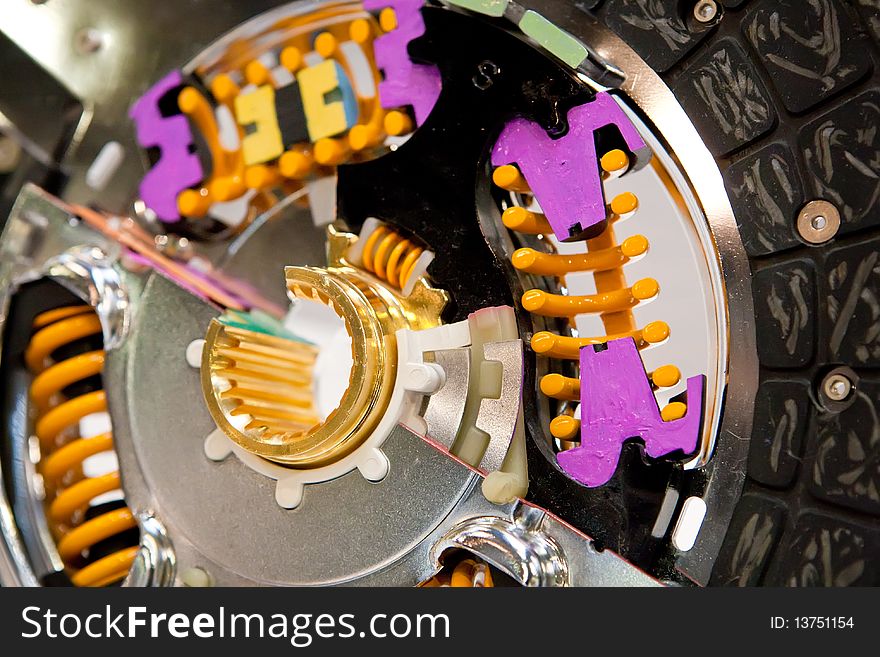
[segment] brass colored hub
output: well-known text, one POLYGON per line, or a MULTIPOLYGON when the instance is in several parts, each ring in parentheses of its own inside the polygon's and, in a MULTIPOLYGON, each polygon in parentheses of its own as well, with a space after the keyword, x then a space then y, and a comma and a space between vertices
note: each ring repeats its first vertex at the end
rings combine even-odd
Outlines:
POLYGON ((400 329, 420 330, 437 326, 448 297, 421 278, 407 297, 370 274, 347 263, 344 255, 357 237, 330 229, 328 268, 288 267, 284 270, 290 298, 306 299, 330 306, 343 321, 351 340, 352 364, 348 387, 335 410, 321 423, 312 405, 312 369, 318 350, 302 342, 227 325, 214 319, 207 332, 202 364, 202 387, 211 413, 218 426, 239 446, 260 457, 295 468, 313 468, 328 465, 351 453, 372 433, 385 411, 395 383, 397 370, 397 342, 395 332, 400 329))

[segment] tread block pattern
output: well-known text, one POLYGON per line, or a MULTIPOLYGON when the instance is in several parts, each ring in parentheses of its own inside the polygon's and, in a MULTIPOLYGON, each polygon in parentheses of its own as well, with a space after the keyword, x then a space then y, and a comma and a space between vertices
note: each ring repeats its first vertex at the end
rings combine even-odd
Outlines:
POLYGON ((711 585, 880 585, 880 429, 880 0, 719 0, 726 10, 723 19, 707 30, 690 18, 695 0, 605 0, 597 14, 664 77, 719 164, 751 266, 761 377, 756 399, 745 486, 713 568, 711 585), (813 386, 829 365, 853 366, 861 378, 854 403, 840 414, 830 414, 815 407, 813 386), (796 231, 797 214, 808 200, 826 199, 841 212, 841 228, 836 238, 826 245, 806 245, 796 231))
POLYGON ((876 585, 878 581, 878 562, 876 556, 880 543, 880 537, 876 531, 837 519, 813 513, 805 513, 800 516, 788 549, 779 553, 782 557, 779 584, 790 586, 831 586, 876 585))
POLYGON ((733 39, 723 39, 718 41, 706 52, 695 58, 686 75, 679 78, 673 89, 714 155, 724 155, 756 139, 771 129, 776 122, 776 113, 766 88, 761 80, 742 47, 733 39))
POLYGON ((804 366, 812 360, 815 342, 816 310, 815 277, 813 264, 806 260, 794 260, 759 271, 753 278, 753 292, 756 314, 756 331, 761 338, 758 342, 759 361, 768 368, 794 368, 804 366))
POLYGON ((793 484, 801 459, 801 451, 809 419, 810 400, 808 383, 804 381, 788 380, 768 380, 761 384, 756 397, 756 409, 749 458, 748 472, 753 479, 769 487, 785 488, 793 484))
POLYGON ((744 25, 745 35, 758 54, 786 108, 793 112, 801 112, 811 108, 863 77, 871 69, 870 58, 864 56, 862 39, 838 0, 765 0, 749 16, 744 25))
POLYGON ((684 14, 679 9, 679 3, 674 1, 640 0, 609 0, 605 6, 606 11, 605 18, 607 24, 631 46, 651 67, 660 72, 666 71, 682 58, 708 34, 707 30, 692 31, 683 19, 684 14))
POLYGON ((858 9, 863 24, 876 41, 880 42, 880 0, 854 0, 854 3, 858 9))
POLYGON ((711 583, 722 586, 756 586, 761 582, 784 527, 786 512, 783 505, 773 500, 760 496, 747 494, 740 499, 714 568, 711 583))
POLYGON ((826 261, 827 290, 825 315, 824 319, 827 323, 825 332, 829 341, 829 352, 833 360, 844 362, 854 367, 880 367, 880 240, 876 239, 871 241, 833 250, 826 261))
POLYGON ((797 215, 805 200, 802 182, 796 168, 791 150, 784 143, 773 143, 729 166, 724 176, 746 251, 753 256, 766 255, 799 245, 794 228, 797 215))
POLYGON ((857 397, 852 405, 842 413, 819 418, 815 452, 811 466, 810 489, 813 495, 822 500, 874 515, 880 517, 880 407, 880 382, 862 380, 856 393, 857 397))
POLYGON ((880 90, 872 89, 846 102, 803 127, 799 137, 809 171, 819 196, 833 202, 842 216, 841 234, 880 223, 880 103, 880 90))

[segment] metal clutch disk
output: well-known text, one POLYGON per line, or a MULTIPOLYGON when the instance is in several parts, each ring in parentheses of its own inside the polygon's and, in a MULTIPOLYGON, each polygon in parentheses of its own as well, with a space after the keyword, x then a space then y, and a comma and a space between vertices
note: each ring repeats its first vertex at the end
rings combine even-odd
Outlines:
POLYGON ((749 421, 748 366, 732 376, 729 354, 754 348, 731 317, 750 304, 739 242, 717 169, 666 87, 622 42, 557 2, 368 0, 357 2, 294 2, 247 20, 177 68, 145 78, 114 139, 135 143, 124 158, 139 158, 140 180, 130 181, 96 159, 102 184, 75 193, 24 186, 0 240, 5 437, 1 572, 5 584, 143 585, 340 584, 391 585, 606 585, 705 582, 730 516, 746 447, 729 437, 749 421))

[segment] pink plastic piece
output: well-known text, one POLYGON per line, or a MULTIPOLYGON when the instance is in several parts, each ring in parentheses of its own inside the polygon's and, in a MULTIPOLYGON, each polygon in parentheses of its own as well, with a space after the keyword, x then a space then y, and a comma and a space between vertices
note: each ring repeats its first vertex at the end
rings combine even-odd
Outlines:
POLYGON ((435 66, 412 63, 407 50, 408 43, 424 34, 425 26, 420 10, 425 0, 365 0, 363 7, 369 11, 377 11, 390 6, 397 16, 397 28, 376 39, 374 49, 377 67, 383 70, 385 78, 378 86, 382 108, 392 108, 411 105, 414 110, 416 125, 423 124, 436 103, 441 91, 441 73, 435 66))
POLYGON ((162 117, 159 107, 159 101, 165 93, 184 82, 179 71, 172 71, 153 86, 132 106, 129 115, 136 125, 138 143, 143 147, 157 147, 160 152, 159 160, 142 179, 139 190, 141 199, 163 222, 173 222, 180 219, 177 203, 177 196, 183 190, 200 182, 204 175, 198 156, 190 151, 193 143, 193 137, 187 118, 182 115, 162 117))
POLYGON ((569 128, 567 133, 559 139, 551 139, 539 124, 521 117, 513 119, 504 126, 492 151, 492 165, 517 164, 535 195, 558 240, 580 239, 584 235, 591 236, 600 231, 607 218, 604 196, 595 143, 594 131, 609 125, 617 126, 630 152, 636 155, 637 166, 645 163, 649 151, 648 147, 621 108, 608 93, 600 92, 592 102, 572 108, 567 115, 569 128))
POLYGON ((668 422, 663 421, 635 343, 631 338, 610 341, 605 345, 586 346, 580 352, 581 404, 581 446, 558 454, 557 459, 561 468, 574 479, 590 487, 600 486, 608 482, 616 470, 624 441, 641 437, 648 457, 657 458, 680 450, 685 454, 695 453, 701 433, 705 377, 701 375, 687 379, 687 414, 680 419, 668 422), (595 351, 603 346, 608 346, 605 350, 595 351))

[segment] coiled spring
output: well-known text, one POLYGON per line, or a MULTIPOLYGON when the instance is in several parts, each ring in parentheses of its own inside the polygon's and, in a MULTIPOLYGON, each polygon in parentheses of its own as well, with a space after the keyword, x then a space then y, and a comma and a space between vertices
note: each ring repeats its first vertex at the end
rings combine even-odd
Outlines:
POLYGON ((113 451, 112 432, 89 436, 80 435, 80 422, 89 415, 106 412, 108 403, 100 382, 105 356, 103 349, 94 347, 101 339, 101 325, 92 308, 87 306, 69 306, 41 313, 33 323, 34 331, 25 355, 26 366, 35 375, 29 391, 36 412, 35 431, 40 447, 41 458, 39 469, 43 477, 50 528, 57 542, 57 550, 76 586, 106 586, 125 578, 138 551, 137 522, 131 511, 117 502, 101 502, 100 498, 121 490, 119 470, 96 476, 85 475, 84 464, 91 457, 113 451))
POLYGON ((445 568, 438 574, 419 585, 424 588, 441 587, 466 588, 489 588, 494 586, 491 570, 487 564, 473 559, 463 559, 451 568, 445 568))
MULTIPOLYGON (((602 233, 586 242, 586 252, 573 254, 547 253, 530 248, 520 248, 513 253, 511 260, 514 267, 525 274, 555 278, 564 286, 564 275, 576 272, 592 272, 597 293, 589 295, 556 294, 537 289, 526 290, 521 301, 524 309, 536 315, 552 318, 566 318, 573 326, 576 315, 587 313, 598 313, 607 335, 583 337, 561 335, 548 331, 535 332, 530 346, 537 355, 577 363, 581 347, 631 337, 641 349, 668 339, 670 330, 667 322, 653 321, 642 327, 636 326, 632 311, 640 302, 653 298, 659 293, 659 284, 654 278, 644 278, 629 286, 623 270, 624 264, 648 251, 650 242, 642 235, 633 235, 618 244, 614 232, 613 224, 634 214, 638 207, 638 198, 629 191, 613 198, 607 209, 609 223, 602 233)), ((560 402, 560 413, 550 422, 550 432, 560 450, 574 448, 579 442, 580 421, 574 417, 574 404, 580 400, 580 379, 552 372, 542 377, 540 387, 543 394, 560 402)), ((502 213, 503 224, 512 231, 526 235, 543 236, 553 235, 553 231, 544 215, 517 204, 502 213)), ((521 173, 514 165, 503 165, 493 171, 493 182, 502 189, 522 195, 524 201, 530 201, 531 190, 521 173)), ((604 154, 600 160, 604 180, 622 175, 630 166, 626 152, 616 149, 604 154)), ((681 379, 680 371, 673 365, 664 365, 649 374, 654 388, 675 386, 681 379)), ((663 407, 662 418, 668 421, 683 417, 686 411, 685 403, 673 402, 663 407)))
POLYGON ((424 249, 418 246, 408 239, 386 226, 379 226, 367 237, 362 256, 362 267, 377 277, 400 289, 405 288, 415 272, 424 249))

